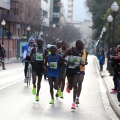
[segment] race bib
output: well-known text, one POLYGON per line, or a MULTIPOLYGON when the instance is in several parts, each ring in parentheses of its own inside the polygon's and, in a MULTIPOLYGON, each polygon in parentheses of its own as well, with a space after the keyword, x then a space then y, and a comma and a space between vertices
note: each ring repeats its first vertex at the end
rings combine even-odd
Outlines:
POLYGON ((50 68, 53 69, 57 69, 57 62, 50 62, 50 68))
POLYGON ((69 56, 69 60, 70 62, 74 62, 75 64, 76 65, 71 65, 67 68, 75 68, 80 64, 81 58, 82 57, 76 56, 69 56))
POLYGON ((43 54, 42 54, 38 52, 36 52, 36 60, 39 61, 43 61, 43 54))

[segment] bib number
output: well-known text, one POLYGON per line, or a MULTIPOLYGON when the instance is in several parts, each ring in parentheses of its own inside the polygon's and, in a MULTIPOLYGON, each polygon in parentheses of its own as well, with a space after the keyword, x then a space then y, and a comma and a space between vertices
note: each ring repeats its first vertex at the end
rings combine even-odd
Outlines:
POLYGON ((53 69, 57 69, 57 62, 50 62, 50 68, 53 69))
POLYGON ((74 62, 75 64, 76 65, 71 65, 67 68, 75 68, 80 64, 81 58, 82 57, 76 56, 69 56, 69 60, 70 62, 74 62))
POLYGON ((39 61, 43 61, 43 54, 41 54, 37 52, 36 53, 36 60, 39 61))

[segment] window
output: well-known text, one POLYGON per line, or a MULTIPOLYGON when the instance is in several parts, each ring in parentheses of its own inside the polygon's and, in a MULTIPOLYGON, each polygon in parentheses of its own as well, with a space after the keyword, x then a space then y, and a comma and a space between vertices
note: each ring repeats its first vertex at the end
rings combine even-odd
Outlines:
POLYGON ((48 0, 43 0, 47 3, 48 3, 48 0))
POLYGON ((44 10, 43 11, 43 16, 47 18, 48 18, 48 12, 44 10))
POLYGON ((10 4, 10 0, 4 0, 4 2, 10 4))

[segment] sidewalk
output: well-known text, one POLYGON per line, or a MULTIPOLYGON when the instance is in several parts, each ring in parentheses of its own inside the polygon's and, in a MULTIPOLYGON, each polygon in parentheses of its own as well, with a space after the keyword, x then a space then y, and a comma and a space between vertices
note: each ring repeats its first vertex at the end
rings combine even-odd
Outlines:
MULTIPOLYGON (((103 69, 103 71, 99 74, 101 74, 101 78, 102 77, 107 89, 107 95, 109 99, 110 105, 111 103, 111 106, 118 117, 120 120, 120 105, 119 107, 120 103, 120 102, 118 102, 117 98, 117 94, 113 94, 109 92, 113 91, 110 89, 114 88, 113 80, 113 76, 110 76, 107 70, 106 71, 107 63, 107 59, 106 59, 103 69)), ((97 58, 96 56, 96 62, 99 70, 99 63, 97 59, 97 58)))
POLYGON ((16 60, 18 59, 15 57, 11 58, 10 57, 8 61, 8 58, 5 58, 5 64, 14 63, 18 63, 22 61, 20 59, 16 60))

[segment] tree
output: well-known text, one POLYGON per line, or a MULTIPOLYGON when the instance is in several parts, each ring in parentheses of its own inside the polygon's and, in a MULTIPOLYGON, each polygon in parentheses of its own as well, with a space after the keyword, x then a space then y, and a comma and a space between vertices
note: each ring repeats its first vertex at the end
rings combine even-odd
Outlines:
POLYGON ((93 25, 93 29, 96 29, 96 33, 93 39, 97 39, 99 36, 101 32, 102 28, 104 25, 106 21, 103 20, 104 15, 106 12, 109 7, 110 9, 110 7, 114 0, 87 0, 86 3, 86 4, 89 9, 89 10, 92 14, 93 25))
POLYGON ((20 19, 19 23, 20 22, 26 26, 27 28, 28 24, 31 28, 31 30, 32 32, 37 34, 38 37, 40 33, 40 31, 41 31, 44 20, 44 16, 43 18, 42 13, 40 5, 40 1, 38 0, 32 1, 34 0, 20 0, 19 5, 19 19, 20 17, 19 21, 20 19))
POLYGON ((80 29, 78 29, 72 25, 66 24, 62 26, 61 29, 61 37, 64 41, 65 40, 69 42, 73 42, 76 41, 76 40, 81 38, 80 29))

